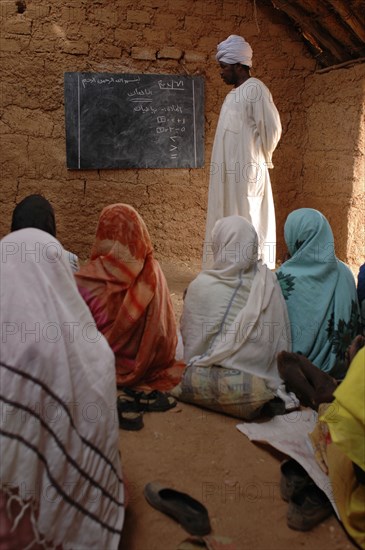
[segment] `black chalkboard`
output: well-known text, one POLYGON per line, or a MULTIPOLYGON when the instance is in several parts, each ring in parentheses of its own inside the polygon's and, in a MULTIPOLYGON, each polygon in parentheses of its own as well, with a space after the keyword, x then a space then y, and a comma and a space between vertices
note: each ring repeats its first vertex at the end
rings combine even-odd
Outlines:
POLYGON ((192 77, 176 75, 141 74, 79 73, 65 73, 64 77, 66 136, 67 168, 74 169, 134 168, 195 168, 202 167, 204 163, 204 81, 202 77, 192 77))

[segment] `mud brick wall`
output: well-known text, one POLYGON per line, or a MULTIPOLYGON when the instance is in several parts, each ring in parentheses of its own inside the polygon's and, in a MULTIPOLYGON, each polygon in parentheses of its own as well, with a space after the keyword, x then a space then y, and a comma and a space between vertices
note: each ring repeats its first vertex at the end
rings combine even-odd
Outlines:
POLYGON ((323 210, 331 224, 335 237, 336 253, 350 264, 356 273, 360 264, 364 262, 365 242, 365 70, 365 64, 359 64, 347 69, 334 70, 325 74, 317 74, 307 78, 303 98, 303 103, 306 109, 306 143, 304 148, 302 188, 298 206, 306 205, 323 210))
POLYGON ((359 238, 364 206, 361 196, 364 177, 364 125, 361 121, 363 66, 318 75, 314 74, 315 62, 285 17, 264 2, 249 0, 142 0, 138 3, 126 0, 62 0, 55 2, 44 0, 3 0, 0 5, 2 33, 0 47, 2 67, 1 144, 1 200, 0 237, 8 232, 13 208, 28 193, 42 193, 53 203, 56 212, 59 238, 65 247, 87 259, 94 236, 98 215, 104 206, 117 202, 128 202, 138 209, 146 221, 159 258, 187 260, 200 257, 203 242, 212 143, 221 104, 229 89, 220 79, 218 67, 214 57, 217 43, 233 33, 243 35, 252 45, 254 52, 253 75, 263 80, 269 87, 282 118, 283 136, 274 157, 275 168, 271 172, 278 222, 278 257, 284 252, 283 225, 287 212, 302 205, 320 208, 333 222, 337 248, 342 258, 358 264, 362 251, 362 243, 359 238), (66 170, 63 75, 67 71, 154 73, 204 75, 206 84, 205 127, 206 145, 206 163, 203 169, 135 170, 66 170))

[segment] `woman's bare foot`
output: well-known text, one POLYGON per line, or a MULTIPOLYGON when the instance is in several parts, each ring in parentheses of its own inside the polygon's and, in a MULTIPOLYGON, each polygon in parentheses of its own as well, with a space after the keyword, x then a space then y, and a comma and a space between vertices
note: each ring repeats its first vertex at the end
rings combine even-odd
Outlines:
POLYGON ((310 362, 308 358, 300 354, 286 352, 284 351, 279 353, 277 358, 278 368, 280 375, 286 384, 289 390, 294 392, 302 404, 317 410, 320 403, 333 401, 333 393, 337 386, 336 380, 328 374, 323 372, 310 362))
POLYGON ((317 368, 308 358, 303 355, 298 355, 298 362, 303 373, 306 378, 313 387, 315 391, 314 403, 317 411, 319 404, 332 402, 334 398, 333 393, 337 387, 337 381, 333 377, 317 368))

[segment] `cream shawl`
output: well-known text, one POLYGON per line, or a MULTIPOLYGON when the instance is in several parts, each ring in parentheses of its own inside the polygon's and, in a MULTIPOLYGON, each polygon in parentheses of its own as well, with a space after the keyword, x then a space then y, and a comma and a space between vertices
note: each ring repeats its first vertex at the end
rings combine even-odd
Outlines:
POLYGON ((87 307, 79 294, 67 259, 59 242, 52 236, 38 229, 23 229, 10 234, 1 241, 1 331, 2 346, 0 371, 1 439, 1 490, 10 497, 14 494, 24 508, 31 506, 35 537, 47 547, 52 543, 56 546, 62 544, 63 549, 118 548, 124 517, 124 497, 118 446, 118 424, 115 414, 116 397, 114 356, 105 339, 97 330, 87 307))
POLYGON ((212 235, 214 260, 212 269, 202 271, 190 285, 186 294, 181 322, 181 331, 184 344, 184 359, 189 365, 202 366, 218 365, 225 368, 231 368, 248 373, 264 379, 268 387, 286 400, 284 386, 277 369, 276 355, 279 351, 291 349, 289 321, 285 303, 275 275, 257 259, 258 238, 254 227, 242 217, 234 215, 221 219, 215 225, 212 235))

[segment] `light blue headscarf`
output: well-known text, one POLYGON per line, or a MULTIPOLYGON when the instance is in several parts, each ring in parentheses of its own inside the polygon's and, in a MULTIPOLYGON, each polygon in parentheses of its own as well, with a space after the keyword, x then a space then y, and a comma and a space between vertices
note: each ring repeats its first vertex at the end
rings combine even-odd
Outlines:
POLYGON ((344 263, 337 259, 335 254, 333 233, 327 220, 318 210, 303 208, 292 212, 287 218, 284 229, 284 236, 291 258, 278 269, 277 276, 287 305, 291 327, 292 347, 293 352, 301 353, 310 359, 312 363, 325 372, 329 372, 336 377, 343 377, 345 354, 348 346, 360 330, 359 319, 359 309, 354 278, 350 270, 344 263))

